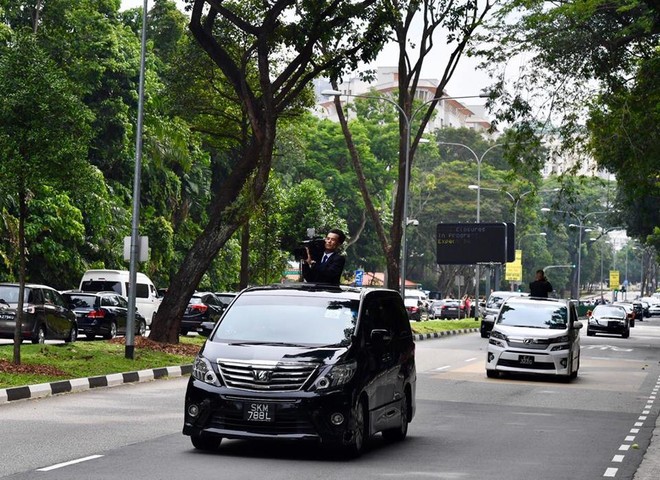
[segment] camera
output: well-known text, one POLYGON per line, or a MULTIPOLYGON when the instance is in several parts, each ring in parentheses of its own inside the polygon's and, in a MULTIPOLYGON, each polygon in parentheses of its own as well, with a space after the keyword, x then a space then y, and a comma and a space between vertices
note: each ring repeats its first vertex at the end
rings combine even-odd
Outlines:
POLYGON ((317 260, 321 258, 325 250, 325 241, 323 237, 313 237, 313 238, 300 242, 297 247, 293 249, 294 256, 296 260, 303 260, 307 258, 307 253, 306 248, 308 248, 312 258, 317 260))

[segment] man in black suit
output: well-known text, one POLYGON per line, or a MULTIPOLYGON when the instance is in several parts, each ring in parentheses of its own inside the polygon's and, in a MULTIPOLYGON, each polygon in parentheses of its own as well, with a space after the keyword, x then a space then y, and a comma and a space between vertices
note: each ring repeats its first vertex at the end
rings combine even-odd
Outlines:
POLYGON ((530 297, 548 298, 548 294, 554 290, 552 286, 545 276, 543 270, 539 269, 536 273, 535 281, 531 282, 529 286, 530 288, 530 297))
POLYGON ((341 276, 345 263, 345 257, 340 254, 338 250, 345 240, 345 235, 340 229, 331 229, 325 237, 325 248, 323 254, 320 258, 313 258, 307 248, 307 256, 302 265, 302 274, 305 281, 312 283, 321 283, 339 285, 341 276))

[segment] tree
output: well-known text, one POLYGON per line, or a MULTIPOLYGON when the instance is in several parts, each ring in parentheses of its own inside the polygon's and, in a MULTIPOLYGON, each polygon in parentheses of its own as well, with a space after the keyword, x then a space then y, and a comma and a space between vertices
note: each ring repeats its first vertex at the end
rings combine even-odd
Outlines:
POLYGON ((73 88, 64 75, 37 44, 33 34, 18 32, 0 57, 0 120, 0 185, 3 191, 14 197, 18 206, 19 301, 14 343, 14 363, 20 364, 21 331, 26 265, 26 223, 30 210, 30 203, 36 191, 44 185, 56 187, 64 185, 73 177, 87 169, 86 158, 92 115, 73 93, 73 88))
MULTIPOLYGON (((491 1, 458 3, 444 0, 420 0, 407 2, 393 1, 384 2, 391 26, 391 38, 399 46, 396 100, 389 100, 395 103, 399 112, 399 141, 397 170, 398 174, 392 222, 387 229, 379 215, 360 163, 360 159, 343 111, 339 97, 335 97, 335 105, 357 175, 361 191, 368 214, 375 227, 382 250, 387 262, 387 280, 389 288, 399 288, 401 244, 403 230, 403 216, 404 193, 407 188, 405 180, 410 174, 416 149, 439 100, 445 93, 445 89, 473 34, 493 7, 491 1), (417 94, 424 63, 433 49, 436 32, 442 29, 446 31, 446 43, 449 47, 441 80, 427 103, 415 104, 414 99, 417 94), (418 40, 414 40, 414 19, 419 13, 422 24, 418 40)), ((332 77, 333 88, 337 88, 337 77, 332 77)))
POLYGON ((209 221, 186 256, 178 272, 172 277, 169 288, 152 326, 152 339, 177 343, 180 319, 188 300, 214 257, 236 230, 247 221, 248 214, 264 193, 270 173, 278 119, 296 107, 302 106, 309 83, 326 70, 356 66, 357 61, 371 59, 382 42, 379 11, 375 9, 376 0, 350 1, 307 1, 277 0, 270 2, 250 1, 192 0, 190 31, 219 69, 240 102, 240 109, 247 116, 249 128, 245 142, 235 147, 230 171, 215 191, 209 211, 209 221), (326 49, 331 44, 337 47, 331 51, 326 49))
POLYGON ((542 0, 513 0, 500 9, 484 35, 481 52, 493 69, 497 90, 504 106, 498 114, 500 120, 508 122, 530 135, 556 133, 560 151, 593 155, 601 168, 606 168, 622 180, 619 184, 618 207, 622 213, 619 220, 626 223, 631 234, 643 239, 658 225, 657 210, 658 190, 653 180, 647 181, 649 172, 658 172, 658 135, 647 130, 657 128, 658 50, 660 35, 660 16, 656 2, 649 0, 583 0, 571 2, 549 2, 542 0), (511 80, 505 70, 509 60, 519 55, 526 60, 516 79, 511 80))

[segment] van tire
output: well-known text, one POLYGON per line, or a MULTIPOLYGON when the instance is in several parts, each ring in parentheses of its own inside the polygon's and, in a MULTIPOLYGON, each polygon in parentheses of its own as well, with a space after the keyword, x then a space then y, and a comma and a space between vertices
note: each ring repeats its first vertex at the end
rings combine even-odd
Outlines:
POLYGON ((144 336, 146 333, 146 323, 142 320, 138 322, 137 328, 135 332, 136 335, 140 336, 144 336))
POLYGON ((353 417, 351 420, 354 424, 354 430, 350 442, 344 448, 344 455, 348 458, 357 458, 365 451, 369 438, 368 412, 366 403, 364 400, 360 400, 353 412, 353 417))
POLYGON ((78 334, 78 330, 76 326, 74 324, 71 329, 69 333, 69 334, 65 340, 65 343, 72 343, 76 341, 77 339, 78 334))
POLYGON ((197 435, 191 435, 191 442, 194 447, 199 450, 206 451, 214 451, 218 449, 222 441, 222 437, 201 434, 197 435))

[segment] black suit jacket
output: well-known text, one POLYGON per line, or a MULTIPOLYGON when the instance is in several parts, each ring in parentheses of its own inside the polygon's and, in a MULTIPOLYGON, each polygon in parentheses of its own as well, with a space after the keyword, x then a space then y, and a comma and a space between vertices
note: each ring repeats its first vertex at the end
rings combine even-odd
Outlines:
POLYGON ((305 262, 303 262, 302 271, 303 278, 308 282, 313 283, 322 283, 338 285, 340 284, 341 275, 343 272, 346 260, 344 256, 336 252, 329 257, 325 263, 321 263, 320 259, 316 260, 316 263, 310 266, 305 262))

